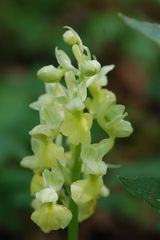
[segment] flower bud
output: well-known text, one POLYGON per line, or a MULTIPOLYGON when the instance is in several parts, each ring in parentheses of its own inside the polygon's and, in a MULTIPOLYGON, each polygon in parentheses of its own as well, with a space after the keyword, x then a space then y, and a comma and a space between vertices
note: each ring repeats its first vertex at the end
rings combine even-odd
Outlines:
POLYGON ((30 188, 31 192, 31 195, 34 196, 36 195, 36 193, 42 190, 44 186, 42 175, 41 177, 39 174, 35 174, 32 179, 30 188))
POLYGON ((73 45, 77 43, 78 41, 77 37, 74 33, 73 31, 69 30, 68 30, 63 34, 63 38, 65 42, 69 45, 73 45))
POLYGON ((59 82, 63 76, 63 70, 61 69, 56 68, 52 65, 47 65, 49 66, 45 66, 40 69, 37 74, 38 78, 43 81, 47 83, 55 82, 59 82))
POLYGON ((57 48, 55 49, 55 53, 57 61, 58 62, 60 66, 66 70, 71 70, 75 72, 79 71, 72 65, 72 64, 70 59, 66 53, 64 51, 57 48))
POLYGON ((96 60, 89 60, 85 61, 82 65, 82 71, 83 71, 85 75, 90 76, 91 76, 99 72, 101 67, 100 63, 96 60))

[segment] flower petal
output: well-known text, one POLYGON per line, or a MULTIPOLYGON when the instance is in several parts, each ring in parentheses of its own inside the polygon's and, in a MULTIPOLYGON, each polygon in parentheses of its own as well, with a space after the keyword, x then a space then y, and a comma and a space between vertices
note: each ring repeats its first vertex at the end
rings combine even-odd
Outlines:
POLYGON ((93 175, 89 175, 86 179, 76 181, 71 184, 71 195, 73 200, 79 205, 84 204, 91 201, 92 200, 96 200, 99 195, 101 189, 103 185, 103 182, 101 177, 93 175))
POLYGON ((78 145, 79 143, 83 143, 90 142, 90 130, 92 123, 92 117, 90 114, 86 113, 83 114, 81 113, 77 115, 66 110, 65 119, 61 126, 61 131, 63 135, 68 136, 69 140, 69 142, 75 144, 73 145, 78 145))
POLYGON ((48 233, 53 230, 63 229, 68 226, 71 220, 72 216, 72 215, 71 211, 62 205, 57 204, 53 203, 45 203, 39 208, 34 211, 31 216, 32 221, 33 221, 40 227, 43 232, 48 233))
POLYGON ((56 192, 53 188, 45 188, 43 189, 39 192, 36 193, 36 199, 40 201, 42 203, 56 202, 58 200, 58 196, 56 192))
POLYGON ((59 169, 58 168, 57 166, 56 168, 55 168, 50 171, 46 169, 44 170, 42 175, 43 175, 44 184, 46 187, 50 187, 54 189, 55 191, 59 191, 62 187, 64 182, 64 179, 59 169))
POLYGON ((96 201, 94 200, 92 201, 91 201, 81 205, 79 205, 78 212, 78 221, 81 222, 85 220, 91 216, 94 212, 96 207, 96 201))

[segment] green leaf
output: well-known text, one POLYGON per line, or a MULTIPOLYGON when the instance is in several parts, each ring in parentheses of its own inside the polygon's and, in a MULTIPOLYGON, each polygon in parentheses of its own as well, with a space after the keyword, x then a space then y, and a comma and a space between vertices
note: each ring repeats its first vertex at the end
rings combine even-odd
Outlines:
POLYGON ((160 24, 147 22, 143 21, 139 21, 135 19, 131 18, 128 17, 122 14, 119 14, 119 15, 124 21, 127 25, 143 34, 150 39, 156 43, 160 46, 160 24))
POLYGON ((148 177, 136 177, 132 178, 122 177, 120 176, 119 178, 122 183, 128 191, 137 197, 141 198, 147 202, 150 206, 158 210, 160 210, 160 178, 148 177))

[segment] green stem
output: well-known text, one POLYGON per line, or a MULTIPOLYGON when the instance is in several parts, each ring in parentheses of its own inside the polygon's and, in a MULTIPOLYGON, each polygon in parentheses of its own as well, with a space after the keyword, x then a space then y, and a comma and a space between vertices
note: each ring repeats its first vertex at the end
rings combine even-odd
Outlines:
MULTIPOLYGON (((69 207, 72 213, 72 219, 68 228, 68 240, 78 240, 78 207, 76 203, 70 198, 69 203, 69 207)), ((81 145, 77 145, 79 146, 74 146, 73 153, 73 158, 74 162, 72 172, 72 183, 80 178, 81 162, 80 157, 81 145)))
POLYGON ((72 219, 68 228, 68 240, 78 240, 78 218, 77 220, 78 216, 78 210, 77 205, 72 201, 74 200, 70 199, 69 207, 72 212, 72 219))

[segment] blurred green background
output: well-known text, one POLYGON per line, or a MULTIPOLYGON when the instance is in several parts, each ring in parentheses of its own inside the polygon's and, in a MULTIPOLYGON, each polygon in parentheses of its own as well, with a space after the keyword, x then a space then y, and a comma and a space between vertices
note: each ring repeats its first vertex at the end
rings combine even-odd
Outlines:
MULTIPOLYGON (((117 13, 121 12, 131 17, 152 22, 160 22, 160 0, 114 0, 81 0, 77 1, 69 0, 41 0, 37 1, 31 0, 1 0, 0 5, 0 30, 1 48, 0 71, 0 239, 10 239, 15 240, 24 239, 36 240, 55 239, 59 240, 64 239, 64 232, 52 233, 48 235, 43 234, 30 220, 31 212, 29 186, 31 178, 31 172, 21 168, 19 164, 22 158, 31 152, 29 131, 38 123, 38 114, 27 106, 32 102, 44 91, 43 85, 36 77, 37 70, 44 65, 55 64, 54 52, 55 46, 68 50, 62 40, 63 26, 68 25, 74 28, 80 35, 83 41, 97 57, 102 64, 115 64, 116 68, 109 75, 109 81, 108 88, 116 93, 119 102, 125 105, 129 114, 129 119, 133 124, 134 132, 130 138, 117 140, 114 149, 106 157, 107 163, 121 164, 121 168, 109 170, 105 180, 111 191, 110 197, 99 201, 98 208, 95 215, 81 225, 80 234, 80 240, 109 239, 146 239, 160 239, 160 215, 143 202, 135 198, 125 191, 117 179, 117 175, 130 176, 160 176, 160 82, 160 49, 153 43, 139 33, 131 29, 118 17, 117 13)), ((95 141, 102 137, 102 133, 95 126, 93 133, 95 141)))

